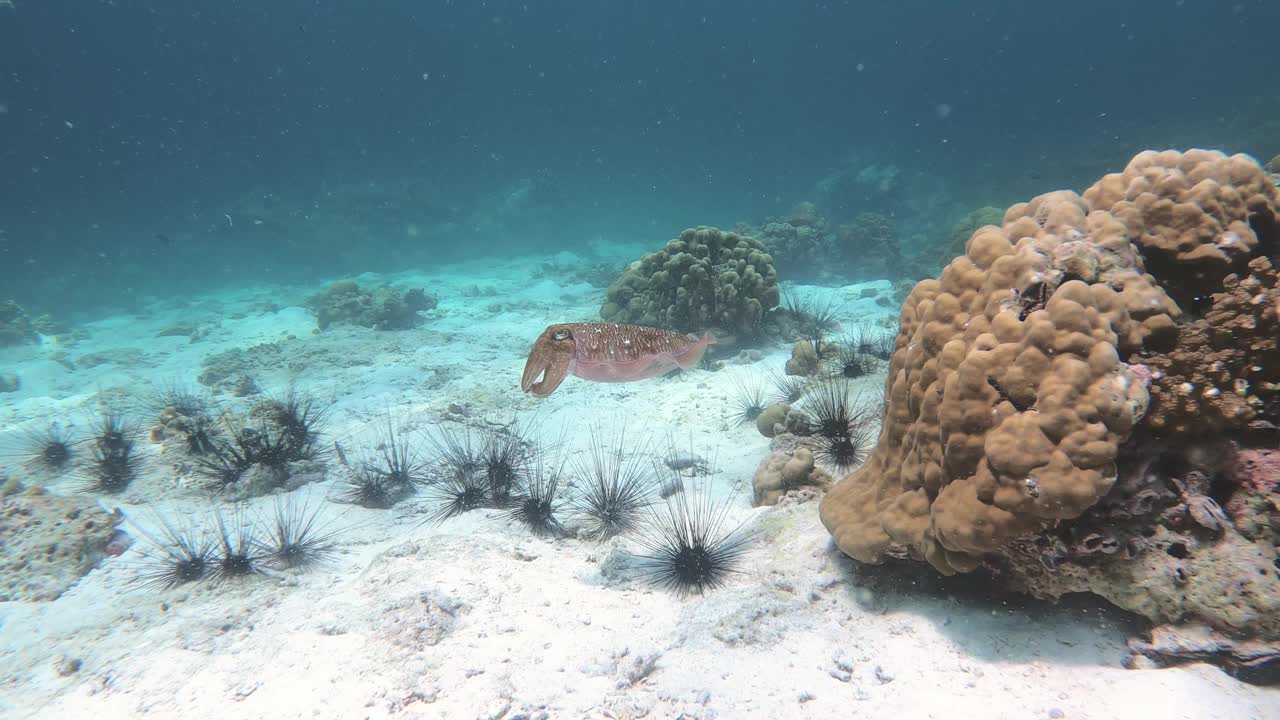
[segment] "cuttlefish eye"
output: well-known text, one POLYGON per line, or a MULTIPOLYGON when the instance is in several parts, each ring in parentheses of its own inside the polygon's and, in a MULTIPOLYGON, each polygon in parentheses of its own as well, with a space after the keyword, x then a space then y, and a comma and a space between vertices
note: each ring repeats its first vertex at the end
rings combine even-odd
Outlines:
POLYGON ((561 329, 556 331, 552 335, 552 339, 559 341, 568 340, 572 338, 572 334, 570 330, 566 329, 561 329))

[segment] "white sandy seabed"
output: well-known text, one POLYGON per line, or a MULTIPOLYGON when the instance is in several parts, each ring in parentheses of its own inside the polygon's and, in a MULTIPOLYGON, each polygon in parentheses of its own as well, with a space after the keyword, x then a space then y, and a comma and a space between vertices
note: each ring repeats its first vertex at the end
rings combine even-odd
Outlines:
MULTIPOLYGON (((426 431, 453 402, 494 418, 537 411, 536 429, 564 440, 565 453, 581 453, 591 426, 676 440, 717 461, 712 481, 719 493, 735 493, 731 521, 757 531, 739 573, 715 593, 683 599, 601 570, 635 543, 624 538, 602 546, 574 539, 539 539, 499 512, 479 510, 437 525, 423 523, 412 501, 385 512, 330 502, 338 476, 295 490, 345 531, 335 561, 298 574, 152 591, 133 582, 145 568, 141 541, 119 558, 108 558, 56 601, 0 603, 0 715, 6 718, 530 718, 1070 718, 1280 718, 1280 691, 1241 684, 1211 666, 1131 671, 1119 667, 1132 621, 1103 607, 990 602, 877 581, 834 550, 811 502, 756 509, 750 507, 750 479, 769 442, 733 419, 734 378, 784 363, 786 350, 775 348, 760 363, 623 385, 592 384, 571 378, 546 401, 521 395, 517 382, 530 342, 547 323, 596 318, 599 289, 529 277, 528 264, 513 262, 359 279, 362 284, 428 288, 441 302, 419 329, 397 333, 338 327, 317 335, 301 289, 257 287, 182 302, 154 301, 146 312, 92 323, 73 346, 7 350, 6 369, 22 376, 21 391, 0 396, 0 444, 60 417, 88 421, 97 390, 123 387, 142 397, 177 382, 192 385, 206 355, 278 340, 295 365, 256 378, 264 389, 278 392, 290 382, 332 403, 328 433, 349 447, 368 441, 370 418, 389 411, 426 431), (125 360, 72 371, 50 358, 110 352, 125 360), (211 331, 200 342, 155 334, 182 319, 211 331), (67 659, 80 660, 78 672, 65 672, 67 659)), ((151 448, 145 473, 121 496, 101 500, 145 524, 153 509, 169 517, 205 516, 220 504, 151 448)), ((830 289, 845 319, 879 317, 887 313, 852 287, 830 289)), ((74 479, 52 482, 53 492, 74 492, 74 479)), ((258 498, 249 512, 268 513, 274 500, 258 498)), ((866 393, 877 396, 883 377, 866 378, 866 393)))

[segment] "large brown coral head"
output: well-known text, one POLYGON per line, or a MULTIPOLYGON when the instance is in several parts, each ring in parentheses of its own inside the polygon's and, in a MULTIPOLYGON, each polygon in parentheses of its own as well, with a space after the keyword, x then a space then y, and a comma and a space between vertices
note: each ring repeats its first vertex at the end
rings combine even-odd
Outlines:
POLYGON ((1247 401, 1233 404, 1209 425, 1200 424, 1190 405, 1170 402, 1169 392, 1192 392, 1203 404, 1235 391, 1261 393, 1259 382, 1207 387, 1178 377, 1183 371, 1225 377, 1226 370, 1265 375, 1246 363, 1249 354, 1270 359, 1275 345, 1262 333, 1277 327, 1271 306, 1280 300, 1270 263, 1280 251, 1280 193, 1253 159, 1206 151, 1140 153, 1122 173, 1106 176, 1082 195, 1059 190, 1009 208, 1001 226, 980 227, 937 279, 920 281, 905 301, 885 387, 886 417, 876 448, 866 463, 839 483, 822 502, 821 518, 843 552, 868 563, 905 552, 947 573, 968 571, 1014 542, 1091 510, 1116 482, 1119 449, 1154 412, 1164 427, 1187 433, 1239 426, 1249 420, 1247 401), (1185 365, 1160 359, 1199 338, 1221 349, 1194 355, 1221 361, 1216 370, 1193 367, 1188 346, 1185 365), (1202 315, 1234 330, 1231 336, 1197 325, 1202 315))

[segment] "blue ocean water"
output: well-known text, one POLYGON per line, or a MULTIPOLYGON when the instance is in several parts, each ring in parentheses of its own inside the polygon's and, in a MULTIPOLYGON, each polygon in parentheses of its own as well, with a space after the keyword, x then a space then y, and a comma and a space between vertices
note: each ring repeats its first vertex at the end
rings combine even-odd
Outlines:
POLYGON ((1141 149, 1194 146, 1251 152, 1265 159, 1278 151, 1274 41, 1280 6, 1265 0, 1154 0, 1069 2, 647 2, 313 2, 15 0, 0 7, 0 277, 5 293, 32 310, 65 316, 136 303, 138 298, 270 279, 307 282, 324 275, 427 266, 444 260, 572 251, 597 238, 655 245, 692 225, 756 222, 811 199, 842 218, 869 209, 892 217, 904 238, 938 232, 974 206, 1007 204, 1053 188, 1083 186, 1141 149), (897 173, 892 193, 866 193, 839 183, 869 165, 897 173))
MULTIPOLYGON (((1091 258, 1130 273, 1096 278, 1097 307, 1119 286, 1144 300, 1139 254, 1063 240, 1053 288, 1035 266, 1025 286, 996 285, 1003 326, 955 345, 901 309, 912 283, 937 271, 975 227, 1010 205, 1058 188, 1082 189, 1146 149, 1202 147, 1268 159, 1280 152, 1277 0, 982 1, 438 0, 0 0, 0 689, 2 717, 842 717, 1280 717, 1275 691, 1280 519, 1274 336, 1214 357, 1160 358, 1168 327, 1151 322, 1151 347, 1113 352, 1101 312, 1071 314, 1078 282, 1058 296, 1070 338, 1036 337, 1008 374, 953 367, 959 346, 976 358, 1013 315, 1030 326, 1091 258), (701 340, 644 327, 595 326, 625 265, 698 224, 758 231, 778 217, 821 238, 776 249, 781 307, 727 328, 679 317, 701 340), (820 503, 891 444, 907 445, 893 487, 860 538, 820 516, 820 503), (1043 514, 986 558, 972 548, 1008 514, 963 464, 1026 449, 1055 463, 1003 470, 1001 493, 1043 514), (875 535, 950 491, 977 509, 950 540, 909 545, 875 535), (1158 400, 1166 423, 1179 397, 1200 398, 1210 431, 1133 427, 1158 400), (1100 375, 1041 388, 1019 374, 1025 366, 1081 367, 1079 346, 1100 375), (1105 496, 1073 517, 1054 493, 1054 472, 1105 496), (1248 433, 1212 414, 1253 392, 1248 433), (999 442, 974 442, 987 418, 1013 428, 999 442), (1075 452, 1096 463, 1061 469, 1060 458, 1075 452), (315 527, 300 559, 283 550, 315 527), (1184 616, 1222 627, 1172 625, 1184 616)), ((1248 301, 1207 292, 1179 285, 1180 333, 1237 339, 1276 320, 1261 290, 1248 301), (1231 330, 1210 327, 1232 302, 1231 330)), ((1274 262, 1278 223, 1238 215, 1215 240, 1224 255, 1255 241, 1274 262)), ((1114 321, 1129 324, 1176 313, 1157 302, 1114 321)))

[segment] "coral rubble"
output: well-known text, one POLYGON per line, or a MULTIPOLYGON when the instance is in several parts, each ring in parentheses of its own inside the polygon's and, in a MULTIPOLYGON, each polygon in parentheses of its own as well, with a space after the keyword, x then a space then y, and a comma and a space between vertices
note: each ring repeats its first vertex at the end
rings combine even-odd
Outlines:
POLYGON ((886 381, 886 418, 876 447, 866 464, 839 482, 822 502, 821 518, 842 551, 864 562, 911 556, 949 574, 985 568, 1010 587, 1047 597, 1088 590, 1159 623, 1202 622, 1233 637, 1280 641, 1280 496, 1268 472, 1280 434, 1280 296, 1275 265, 1280 258, 1280 193, 1252 158, 1206 151, 1140 153, 1122 173, 1108 175, 1082 194, 1059 190, 1009 208, 1000 226, 981 227, 938 277, 917 283, 901 310, 899 334, 886 381))

